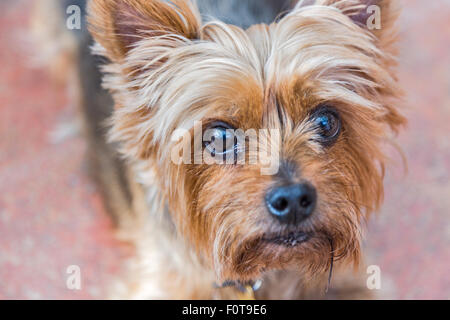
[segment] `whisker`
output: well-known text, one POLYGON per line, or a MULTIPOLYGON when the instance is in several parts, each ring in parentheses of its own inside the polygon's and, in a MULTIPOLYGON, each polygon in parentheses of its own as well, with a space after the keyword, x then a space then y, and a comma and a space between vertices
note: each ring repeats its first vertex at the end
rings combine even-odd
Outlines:
POLYGON ((334 260, 334 250, 332 237, 331 239, 329 236, 328 240, 329 240, 331 252, 330 253, 330 268, 327 285, 325 291, 325 293, 328 293, 331 283, 332 275, 334 260))

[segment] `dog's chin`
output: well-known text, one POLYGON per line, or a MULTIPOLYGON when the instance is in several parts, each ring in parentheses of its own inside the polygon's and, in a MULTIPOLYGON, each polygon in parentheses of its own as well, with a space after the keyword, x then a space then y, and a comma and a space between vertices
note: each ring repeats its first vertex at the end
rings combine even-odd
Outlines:
POLYGON ((262 241, 267 244, 270 244, 286 248, 293 248, 299 246, 304 243, 310 240, 313 234, 307 232, 301 231, 294 231, 289 233, 279 234, 275 234, 273 233, 264 235, 262 241))
POLYGON ((231 267, 222 279, 239 281, 243 283, 247 281, 252 281, 260 279, 266 272, 273 270, 278 270, 290 268, 299 269, 307 269, 310 263, 308 255, 311 246, 322 245, 322 241, 312 233, 304 231, 295 231, 291 230, 288 232, 268 232, 263 234, 258 237, 241 244, 240 249, 230 261, 232 264, 227 266, 231 267))

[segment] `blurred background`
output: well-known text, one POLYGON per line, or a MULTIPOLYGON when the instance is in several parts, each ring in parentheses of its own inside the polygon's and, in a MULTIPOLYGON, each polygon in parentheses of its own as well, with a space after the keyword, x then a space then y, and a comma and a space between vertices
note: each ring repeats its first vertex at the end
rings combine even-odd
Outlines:
MULTIPOLYGON (((107 284, 120 271, 120 262, 128 253, 128 249, 114 238, 114 231, 96 188, 88 176, 85 158, 86 144, 81 136, 76 119, 76 102, 69 86, 55 79, 55 69, 39 68, 38 51, 42 49, 31 41, 30 27, 32 20, 35 0, 0 0, 0 299, 100 299, 105 297, 107 284), (82 271, 82 290, 69 290, 66 285, 67 269, 71 265, 79 265, 82 271)), ((367 226, 366 264, 379 266, 381 270, 382 297, 393 299, 450 299, 450 7, 450 0, 399 0, 403 7, 399 25, 401 29, 400 38, 399 79, 405 92, 405 98, 402 104, 410 125, 397 137, 408 161, 408 173, 404 172, 400 156, 392 150, 392 163, 387 169, 385 203, 381 211, 367 226)))

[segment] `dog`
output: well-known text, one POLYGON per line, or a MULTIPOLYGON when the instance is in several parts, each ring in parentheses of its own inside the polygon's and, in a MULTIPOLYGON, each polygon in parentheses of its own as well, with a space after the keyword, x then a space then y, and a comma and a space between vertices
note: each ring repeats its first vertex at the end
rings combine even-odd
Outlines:
POLYGON ((383 147, 406 121, 396 106, 400 93, 395 74, 396 6, 392 0, 231 1, 197 0, 88 0, 87 5, 88 28, 94 40, 93 55, 88 57, 86 43, 80 46, 82 61, 79 76, 84 87, 81 102, 95 175, 122 237, 134 244, 135 252, 127 264, 127 273, 117 284, 114 297, 141 299, 233 299, 253 296, 259 299, 363 298, 372 296, 358 275, 347 276, 361 265, 361 244, 364 222, 382 204, 385 157, 383 147), (260 160, 251 162, 249 137, 236 138, 235 130, 264 132, 268 142, 258 145, 256 154, 264 153, 260 160), (381 28, 369 28, 368 21, 374 12, 379 14, 381 28), (264 166, 275 158, 276 171, 263 174, 264 166), (94 70, 100 65, 104 86, 111 96, 98 88, 100 73, 94 70), (183 159, 174 162, 174 150, 182 150, 183 159), (205 158, 222 161, 226 155, 228 161, 206 163, 205 158), (101 92, 102 99, 94 99, 92 91, 101 92), (102 124, 108 122, 107 133, 102 124))

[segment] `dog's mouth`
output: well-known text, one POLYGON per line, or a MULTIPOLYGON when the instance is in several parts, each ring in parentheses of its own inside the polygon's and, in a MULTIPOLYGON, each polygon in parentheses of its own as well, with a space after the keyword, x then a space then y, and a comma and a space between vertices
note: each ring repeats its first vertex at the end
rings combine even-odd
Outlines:
POLYGON ((290 232, 286 234, 271 234, 264 237, 263 236, 263 241, 282 246, 287 247, 295 247, 307 241, 311 238, 311 234, 302 231, 299 231, 295 232, 290 232))

